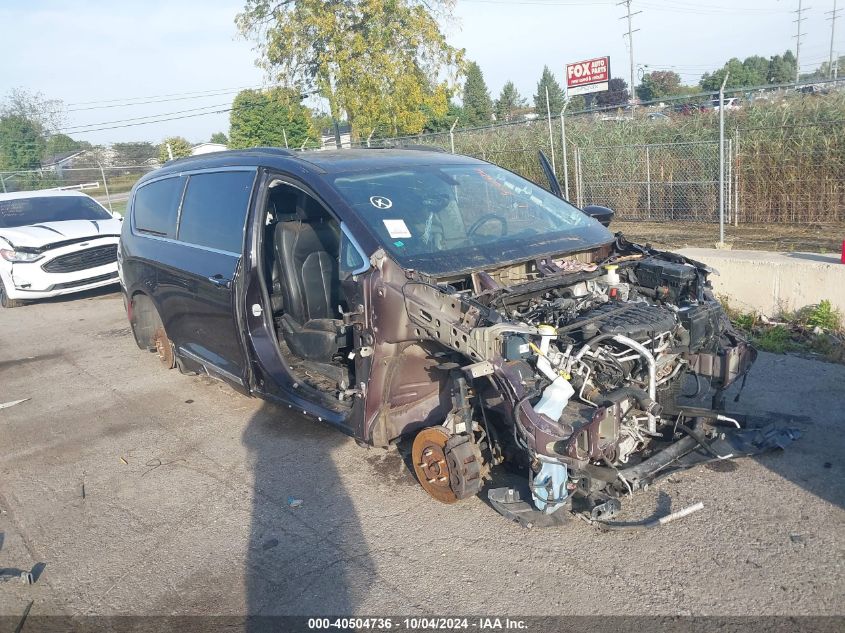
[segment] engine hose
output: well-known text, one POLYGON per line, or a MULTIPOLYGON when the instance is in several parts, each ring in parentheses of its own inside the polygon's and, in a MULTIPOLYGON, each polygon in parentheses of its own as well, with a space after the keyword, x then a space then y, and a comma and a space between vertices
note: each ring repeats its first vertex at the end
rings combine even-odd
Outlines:
POLYGON ((659 416, 662 410, 661 405, 654 400, 643 390, 633 387, 621 387, 609 393, 605 396, 605 400, 615 404, 626 398, 631 398, 635 400, 642 410, 655 416, 659 416))

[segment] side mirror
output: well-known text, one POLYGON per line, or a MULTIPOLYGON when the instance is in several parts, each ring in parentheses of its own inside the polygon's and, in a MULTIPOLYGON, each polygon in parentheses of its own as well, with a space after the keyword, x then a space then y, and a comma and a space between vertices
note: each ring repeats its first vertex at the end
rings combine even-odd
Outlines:
POLYGON ((609 208, 597 205, 589 205, 581 209, 584 213, 600 222, 603 226, 608 227, 610 224, 615 214, 613 210, 609 208))
POLYGON ((121 221, 124 219, 122 215, 116 212, 112 212, 111 215, 113 218, 114 219, 121 221))

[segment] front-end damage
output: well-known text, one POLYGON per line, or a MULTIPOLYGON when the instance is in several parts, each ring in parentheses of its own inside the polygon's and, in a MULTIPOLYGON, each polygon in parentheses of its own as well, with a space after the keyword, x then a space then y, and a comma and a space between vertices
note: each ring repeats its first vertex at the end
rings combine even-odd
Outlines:
POLYGON ((594 518, 611 516, 618 507, 617 498, 643 488, 662 475, 700 462, 758 453, 788 442, 791 436, 771 429, 743 429, 737 418, 724 415, 724 391, 748 373, 757 353, 731 324, 711 292, 708 267, 680 256, 629 243, 620 234, 612 244, 594 250, 436 279, 402 269, 381 252, 374 254, 375 272, 369 280, 368 348, 372 357, 365 437, 379 445, 419 430, 410 456, 421 485, 436 498, 447 503, 479 493, 493 466, 506 463, 527 473, 527 487, 521 495, 505 489, 489 490, 489 500, 502 514, 523 520, 530 496, 530 514, 552 515, 575 503, 594 518))

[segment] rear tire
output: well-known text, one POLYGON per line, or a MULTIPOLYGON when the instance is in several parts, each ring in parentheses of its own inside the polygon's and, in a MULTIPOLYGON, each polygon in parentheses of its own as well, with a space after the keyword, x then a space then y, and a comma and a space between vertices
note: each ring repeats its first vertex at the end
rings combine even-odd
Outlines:
POLYGON ((6 293, 6 290, 4 285, 2 279, 0 279, 0 305, 4 308, 12 308, 19 307, 24 304, 22 301, 9 298, 6 293))

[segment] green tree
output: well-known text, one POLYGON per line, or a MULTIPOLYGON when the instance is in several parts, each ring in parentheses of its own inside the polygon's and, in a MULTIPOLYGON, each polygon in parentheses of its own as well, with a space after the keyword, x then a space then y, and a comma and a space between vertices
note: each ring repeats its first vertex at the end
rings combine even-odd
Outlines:
POLYGON ((210 142, 213 143, 227 145, 228 143, 228 139, 227 135, 223 132, 216 132, 211 135, 210 142))
POLYGON ((637 96, 643 101, 650 101, 664 97, 678 95, 681 84, 681 78, 679 74, 673 71, 653 71, 644 75, 640 85, 636 87, 637 96))
POLYGON ((11 171, 38 168, 46 146, 40 126, 24 116, 18 115, 8 115, 0 117, 0 170, 11 171))
MULTIPOLYGON (((801 80, 829 80, 833 75, 832 70, 828 61, 825 61, 812 72, 801 74, 801 80)), ((833 70, 840 71, 845 75, 845 55, 843 55, 838 57, 838 59, 834 58, 833 65, 833 70)))
POLYGON ((51 156, 66 152, 76 151, 84 149, 85 144, 79 141, 74 140, 70 136, 63 134, 53 134, 46 139, 45 148, 45 156, 51 156))
POLYGON ((701 77, 700 86, 703 90, 715 92, 719 90, 726 73, 731 72, 726 84, 727 89, 751 87, 769 84, 792 83, 795 79, 796 59, 792 51, 787 51, 782 55, 774 55, 767 60, 760 56, 751 56, 742 61, 737 58, 731 58, 722 68, 710 73, 706 73, 701 77))
POLYGON ((235 19, 241 33, 258 41, 259 63, 271 76, 306 92, 316 92, 326 99, 332 119, 339 122, 345 114, 356 137, 366 136, 372 128, 399 134, 413 134, 422 130, 427 120, 425 106, 439 115, 445 114, 464 54, 447 43, 437 18, 449 18, 454 4, 452 0, 246 0, 245 8, 235 19))
POLYGON ((159 146, 158 153, 159 162, 163 163, 171 159, 168 150, 168 144, 172 153, 173 159, 183 158, 191 155, 191 145, 185 138, 178 136, 165 138, 159 146))
POLYGON ((118 166, 128 166, 143 165, 147 163, 158 156, 158 150, 152 143, 146 142, 124 142, 122 143, 113 143, 112 148, 115 154, 114 161, 118 166))
POLYGON ((567 107, 567 113, 581 112, 587 109, 588 105, 586 99, 584 95, 576 95, 569 98, 569 103, 567 107))
POLYGON ((596 93, 595 96, 595 101, 598 106, 606 107, 609 106, 619 106, 627 104, 630 99, 627 82, 620 78, 612 78, 608 83, 608 90, 596 93))
POLYGON ((547 65, 545 66, 540 80, 537 86, 537 92, 533 97, 535 112, 539 115, 545 117, 547 113, 546 96, 546 88, 548 88, 548 93, 549 109, 553 116, 558 114, 562 111, 565 99, 563 90, 550 70, 547 65))
POLYGON ((512 81, 508 81, 503 87, 499 96, 495 103, 495 111, 497 120, 502 121, 510 121, 513 117, 515 112, 527 106, 527 102, 519 93, 512 81))
POLYGON ((56 134, 64 125, 65 116, 63 101, 48 99, 41 93, 37 92, 33 93, 23 89, 12 89, 0 104, 0 116, 21 116, 32 122, 38 129, 40 134, 56 134))
POLYGON ((745 71, 746 81, 751 82, 747 85, 755 86, 756 85, 766 85, 769 81, 770 67, 771 61, 759 55, 755 55, 746 58, 743 62, 743 67, 745 71))
POLYGON ((795 82, 797 61, 795 56, 792 51, 788 50, 782 55, 776 55, 770 58, 768 74, 768 83, 778 84, 795 82))
POLYGON ((427 120, 424 127, 423 132, 428 133, 445 131, 449 131, 457 118, 459 127, 465 122, 465 115, 462 107, 450 101, 446 113, 441 116, 429 111, 427 120))
POLYGON ((310 111, 301 104, 299 92, 283 88, 274 88, 269 90, 243 90, 235 97, 230 117, 229 147, 235 149, 259 146, 289 147, 298 148, 308 139, 313 141, 318 138, 313 129, 310 111))
POLYGON ((490 124, 492 118, 493 106, 489 91, 485 82, 482 71, 476 62, 469 62, 466 67, 466 79, 463 92, 463 107, 467 125, 473 126, 490 124))

